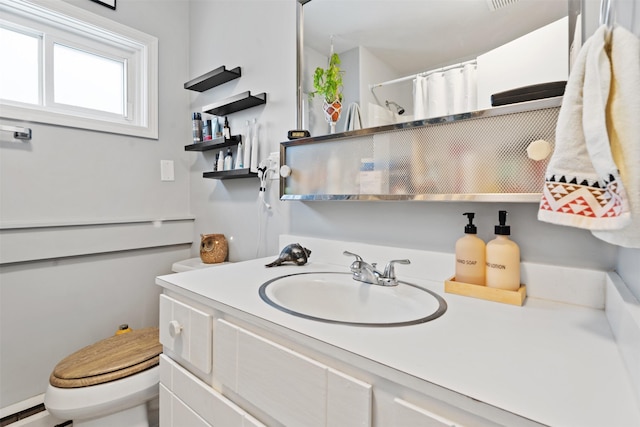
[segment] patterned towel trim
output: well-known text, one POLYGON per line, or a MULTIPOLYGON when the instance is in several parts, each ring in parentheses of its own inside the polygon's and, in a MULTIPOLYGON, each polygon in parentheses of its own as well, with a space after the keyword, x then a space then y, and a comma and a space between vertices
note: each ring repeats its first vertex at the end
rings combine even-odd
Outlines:
POLYGON ((540 204, 538 218, 542 220, 589 229, 615 229, 624 227, 630 219, 629 212, 623 209, 624 197, 624 190, 614 176, 610 175, 608 181, 590 181, 573 177, 569 179, 563 175, 558 177, 554 175, 546 179, 540 204))

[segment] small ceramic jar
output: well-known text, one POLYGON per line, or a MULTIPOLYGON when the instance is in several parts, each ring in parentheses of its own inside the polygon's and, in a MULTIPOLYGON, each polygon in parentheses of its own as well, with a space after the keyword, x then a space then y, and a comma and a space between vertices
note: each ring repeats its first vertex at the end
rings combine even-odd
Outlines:
POLYGON ((203 263, 209 264, 225 262, 228 252, 228 244, 224 234, 201 234, 200 257, 203 263))

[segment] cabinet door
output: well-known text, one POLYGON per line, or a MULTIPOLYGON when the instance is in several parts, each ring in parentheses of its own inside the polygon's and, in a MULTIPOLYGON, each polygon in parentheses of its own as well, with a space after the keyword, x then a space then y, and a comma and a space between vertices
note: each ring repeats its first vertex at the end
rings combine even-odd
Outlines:
POLYGON ((197 309, 165 295, 160 295, 160 313, 159 328, 160 342, 167 348, 203 372, 210 373, 212 365, 212 352, 211 348, 212 338, 212 316, 197 309))
POLYGON ((465 427, 439 415, 398 398, 394 399, 395 415, 395 425, 400 426, 423 427, 465 427))
POLYGON ((332 368, 328 368, 327 373, 327 427, 340 427, 344 426, 357 427, 367 427, 372 425, 372 386, 369 384, 356 379, 332 368))
POLYGON ((255 406, 283 424, 289 426, 371 426, 371 386, 280 345, 219 318, 216 322, 216 331, 214 371, 217 379, 255 406))

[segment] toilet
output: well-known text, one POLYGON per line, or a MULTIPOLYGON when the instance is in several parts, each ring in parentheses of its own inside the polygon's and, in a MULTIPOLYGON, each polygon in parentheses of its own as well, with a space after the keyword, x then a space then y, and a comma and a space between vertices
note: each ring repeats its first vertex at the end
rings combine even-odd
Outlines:
POLYGON ((46 409, 55 417, 62 420, 73 420, 73 427, 105 427, 110 426, 149 427, 147 404, 159 395, 159 356, 162 351, 162 346, 159 342, 158 328, 143 328, 112 336, 82 349, 68 356, 58 363, 51 374, 44 401, 46 409))
POLYGON ((230 263, 226 261, 219 263, 211 264, 203 263, 200 257, 196 257, 176 262, 172 264, 172 272, 182 272, 194 270, 198 269, 209 268, 222 265, 230 263))
MULTIPOLYGON (((45 393, 44 404, 49 413, 60 420, 73 420, 73 427, 149 427, 152 420, 149 416, 149 410, 157 412, 157 400, 159 393, 159 356, 162 352, 162 346, 159 342, 159 328, 144 328, 114 335, 82 349, 68 356, 58 363, 49 377, 49 384, 45 393)), ((172 272, 180 272, 226 264, 204 264, 199 257, 176 262, 172 266, 172 272)))

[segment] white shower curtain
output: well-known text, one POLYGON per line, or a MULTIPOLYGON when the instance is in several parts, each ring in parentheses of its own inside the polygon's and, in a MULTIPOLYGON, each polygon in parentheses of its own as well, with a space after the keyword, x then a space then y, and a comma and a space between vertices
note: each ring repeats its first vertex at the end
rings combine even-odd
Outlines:
POLYGON ((477 67, 475 63, 470 63, 463 66, 450 69, 445 72, 433 72, 427 75, 417 75, 413 81, 413 98, 414 120, 458 114, 477 110, 477 67))
POLYGON ((413 97, 414 103, 413 107, 414 115, 414 120, 419 120, 427 118, 428 116, 427 78, 423 76, 417 75, 415 80, 413 82, 413 97))
POLYGON ((454 68, 446 71, 444 74, 446 92, 447 108, 447 115, 451 115, 461 113, 465 111, 465 88, 463 79, 462 68, 454 68))
POLYGON ((428 117, 438 117, 447 115, 447 105, 445 81, 443 73, 439 72, 428 75, 427 80, 428 104, 428 117))
POLYGON ((463 68, 462 72, 464 89, 464 95, 465 103, 464 110, 465 112, 474 111, 478 109, 477 102, 477 68, 476 64, 466 64, 463 68))

